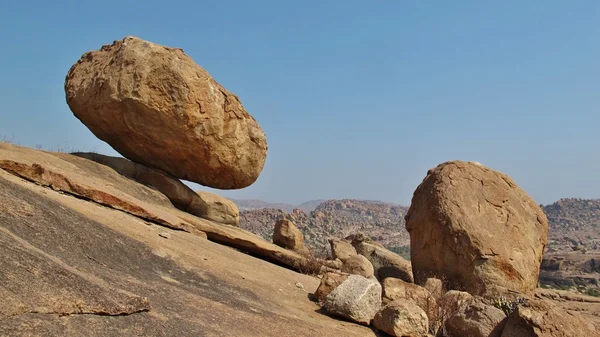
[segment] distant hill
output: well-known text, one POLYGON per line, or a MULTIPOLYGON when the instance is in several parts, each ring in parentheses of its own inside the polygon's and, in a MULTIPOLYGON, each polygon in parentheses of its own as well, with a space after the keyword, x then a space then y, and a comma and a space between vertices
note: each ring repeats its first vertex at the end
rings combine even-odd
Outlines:
POLYGON ((260 200, 250 199, 231 199, 238 207, 240 211, 254 210, 259 209, 282 209, 288 212, 290 212, 296 207, 290 204, 282 203, 272 203, 260 200))
POLYGON ((286 218, 292 220, 305 235, 305 240, 308 246, 318 249, 328 246, 327 239, 331 237, 344 237, 355 232, 363 232, 379 242, 391 248, 407 246, 409 242, 409 237, 404 225, 404 216, 408 207, 378 201, 347 199, 340 200, 311 201, 296 207, 296 211, 290 212, 281 207, 275 208, 265 208, 241 211, 240 218, 240 226, 271 241, 275 222, 279 219, 286 218))
POLYGON ((553 251, 567 251, 574 248, 583 247, 589 250, 597 250, 600 245, 600 199, 591 199, 565 198, 549 205, 543 206, 543 209, 547 216, 550 224, 549 233, 549 249, 553 251))
MULTIPOLYGON (((319 200, 309 201, 297 206, 280 203, 270 203, 258 200, 234 200, 240 208, 241 214, 240 226, 270 240, 275 222, 282 218, 290 218, 305 234, 307 244, 314 248, 326 247, 328 237, 342 237, 355 232, 360 231, 389 247, 405 247, 409 245, 409 237, 405 227, 404 216, 408 207, 382 201, 347 199, 339 200, 319 200), (294 208, 303 210, 294 212, 294 208)), ((567 252, 577 249, 585 248, 590 251, 600 250, 600 199, 565 198, 549 205, 541 205, 549 220, 549 252, 567 252)))

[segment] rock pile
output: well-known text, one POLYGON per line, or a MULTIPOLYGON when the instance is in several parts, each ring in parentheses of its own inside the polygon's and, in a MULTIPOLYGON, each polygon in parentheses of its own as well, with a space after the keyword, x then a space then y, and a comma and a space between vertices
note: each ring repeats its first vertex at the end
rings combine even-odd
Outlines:
MULTIPOLYGON (((136 163, 135 173, 145 170, 141 166, 151 168, 154 175, 161 174, 167 176, 162 181, 182 179, 219 189, 237 189, 246 187, 255 182, 263 168, 267 153, 267 144, 265 134, 257 122, 244 108, 238 98, 215 81, 208 72, 196 64, 182 49, 167 47, 129 36, 97 50, 85 53, 70 69, 65 80, 66 101, 74 115, 100 139, 106 142, 122 155, 136 163)), ((231 202, 202 193, 188 204, 189 195, 184 203, 194 213, 212 220, 236 225, 239 220, 237 207, 231 202)))
POLYGON ((506 175, 473 162, 446 162, 429 171, 423 182, 414 193, 412 204, 406 216, 406 225, 411 237, 411 262, 406 261, 359 232, 344 239, 329 239, 333 257, 343 261, 343 266, 338 273, 327 273, 315 294, 325 311, 362 324, 371 324, 376 328, 392 336, 416 336, 479 337, 546 336, 551 337, 600 336, 595 326, 579 317, 533 296, 538 280, 542 254, 547 240, 548 223, 539 206, 506 175), (356 266, 361 259, 371 262, 374 271, 373 275, 365 274, 365 268, 356 266), (379 280, 381 287, 370 286, 379 280), (378 300, 372 299, 376 292, 380 294, 378 300), (339 292, 344 292, 343 301, 339 299, 339 292), (349 260, 354 267, 348 268, 349 260))

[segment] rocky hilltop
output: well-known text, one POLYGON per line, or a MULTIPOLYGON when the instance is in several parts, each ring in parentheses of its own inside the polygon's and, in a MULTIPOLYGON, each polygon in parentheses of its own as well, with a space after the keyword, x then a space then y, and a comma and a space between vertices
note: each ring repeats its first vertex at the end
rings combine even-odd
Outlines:
POLYGON ((295 205, 284 203, 275 203, 254 199, 232 199, 238 206, 240 210, 249 211, 247 210, 268 209, 274 209, 276 210, 281 209, 287 212, 291 212, 297 208, 302 210, 305 212, 310 212, 314 210, 318 205, 325 200, 311 200, 303 203, 299 205, 295 205))
MULTIPOLYGON (((340 200, 311 201, 301 205, 317 204, 309 211, 298 206, 281 203, 270 203, 258 200, 234 200, 241 212, 240 226, 267 239, 271 237, 274 224, 278 219, 286 217, 295 221, 298 226, 310 234, 308 244, 314 247, 326 245, 327 238, 336 233, 344 234, 360 228, 368 236, 375 238, 389 247, 402 247, 408 245, 408 234, 404 228, 404 215, 408 207, 385 202, 350 199, 340 200), (389 228, 398 230, 390 237, 385 237, 390 233, 389 228), (301 208, 303 212, 294 211, 301 208)), ((600 251, 600 199, 565 198, 549 205, 541 205, 549 221, 549 238, 547 251, 551 253, 567 253, 574 250, 600 251)))
POLYGON ((565 252, 582 249, 595 251, 600 250, 600 199, 564 198, 552 204, 543 207, 544 211, 548 217, 550 226, 549 235, 549 243, 548 250, 551 252, 565 252))
POLYGON ((392 250, 406 253, 409 242, 408 234, 404 226, 404 217, 408 207, 377 201, 346 199, 341 200, 327 200, 318 204, 313 211, 307 212, 301 209, 297 208, 289 212, 283 209, 266 208, 242 211, 240 213, 240 227, 250 231, 268 240, 272 238, 274 225, 277 220, 284 218, 293 221, 300 230, 304 233, 307 246, 317 250, 321 250, 329 245, 327 239, 333 237, 345 237, 353 233, 362 232, 392 250))

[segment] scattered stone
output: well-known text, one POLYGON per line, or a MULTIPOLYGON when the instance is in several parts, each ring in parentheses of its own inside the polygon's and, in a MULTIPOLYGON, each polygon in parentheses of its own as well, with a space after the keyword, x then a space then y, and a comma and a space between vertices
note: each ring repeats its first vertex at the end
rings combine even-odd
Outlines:
POLYGON ((336 260, 327 260, 323 261, 323 264, 328 267, 333 269, 340 270, 341 270, 343 266, 343 262, 339 259, 334 259, 336 260))
POLYGON ((392 336, 423 336, 427 334, 429 326, 428 318, 426 314, 420 307, 410 300, 397 300, 391 302, 386 305, 375 315, 373 323, 374 327, 392 336))
POLYGON ((444 276, 450 284, 477 295, 484 295, 496 287, 531 295, 537 285, 543 250, 547 242, 548 221, 538 204, 529 196, 507 175, 476 164, 457 161, 443 163, 430 170, 413 195, 411 206, 406 216, 406 228, 410 234, 411 244, 411 261, 416 283, 423 284, 428 277, 444 276))
POLYGON ((500 337, 506 323, 506 316, 503 311, 495 307, 488 305, 476 300, 472 300, 468 303, 463 305, 445 321, 445 326, 446 332, 449 336, 454 337, 468 336, 471 337, 500 337))
POLYGON ((423 287, 429 291, 436 300, 441 298, 444 294, 445 293, 444 288, 443 282, 440 279, 436 278, 427 278, 423 286, 423 287))
POLYGON ((437 301, 428 290, 415 284, 406 282, 400 279, 392 278, 386 278, 382 283, 382 302, 385 304, 397 300, 411 300, 423 310, 427 313, 428 317, 431 317, 436 312, 437 306, 437 301))
POLYGON ((304 240, 303 233, 296 227, 292 221, 285 219, 280 219, 275 225, 273 236, 273 243, 281 247, 295 251, 304 251, 304 240))
POLYGON ((401 279, 407 282, 413 282, 413 279, 411 263, 400 256, 376 244, 363 241, 355 241, 354 247, 359 254, 364 256, 372 263, 377 279, 381 281, 388 277, 391 277, 401 279))
POLYGON ((332 256, 335 260, 337 258, 343 261, 353 256, 357 255, 356 249, 348 242, 343 240, 337 239, 329 239, 330 247, 331 245, 332 256))
POLYGON ((246 187, 255 182, 263 168, 267 153, 267 144, 265 134, 257 122, 243 107, 237 96, 226 90, 179 48, 171 48, 145 41, 136 37, 129 36, 97 50, 85 53, 70 69, 65 81, 66 100, 73 114, 99 138, 108 143, 123 156, 135 162, 163 170, 175 177, 218 189, 237 189, 246 187))
POLYGON ((343 264, 341 271, 351 274, 360 275, 368 278, 374 276, 374 269, 372 263, 368 259, 361 255, 355 255, 346 259, 343 264))
POLYGON ((545 300, 534 299, 529 301, 526 305, 519 306, 508 318, 501 337, 600 337, 600 331, 590 322, 585 320, 577 314, 564 310, 553 304, 545 300))
POLYGON ((472 295, 466 292, 454 290, 450 290, 439 299, 438 303, 439 307, 446 313, 449 315, 454 313, 461 306, 473 299, 472 295))
POLYGON ((166 239, 170 239, 171 238, 171 234, 167 232, 161 232, 158 234, 161 238, 162 237, 166 239))
POLYGON ((324 302, 325 299, 333 290, 347 279, 349 275, 336 273, 332 272, 329 272, 324 274, 322 278, 319 286, 315 292, 314 297, 317 302, 324 302))
POLYGON ((375 315, 381 307, 381 285, 376 280, 357 275, 351 275, 345 280, 328 295, 326 296, 323 308, 328 312, 364 325, 369 325, 375 315))
POLYGON ((365 243, 373 244, 374 245, 381 248, 384 248, 384 246, 377 242, 373 240, 368 236, 363 233, 359 232, 357 233, 351 234, 345 237, 344 240, 350 242, 352 246, 356 247, 359 244, 364 242, 365 243))

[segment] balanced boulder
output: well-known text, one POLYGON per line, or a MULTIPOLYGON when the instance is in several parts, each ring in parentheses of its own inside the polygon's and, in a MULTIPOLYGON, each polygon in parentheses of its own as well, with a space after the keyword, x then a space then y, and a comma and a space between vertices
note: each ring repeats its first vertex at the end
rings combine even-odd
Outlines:
POLYGON ((257 122, 243 107, 237 96, 228 91, 213 79, 208 72, 199 66, 181 49, 170 48, 130 36, 98 50, 85 53, 69 70, 65 83, 66 101, 74 115, 90 129, 95 136, 106 142, 125 157, 135 162, 165 171, 175 177, 219 189, 237 189, 246 187, 255 182, 263 168, 267 153, 267 144, 265 134, 257 122))
POLYGON ((463 289, 472 294, 483 295, 511 290, 531 295, 537 285, 542 255, 547 242, 548 226, 547 218, 537 203, 529 196, 507 175, 475 163, 455 161, 444 163, 430 170, 414 193, 411 205, 406 217, 406 228, 410 234, 411 261, 416 284, 423 284, 428 277, 442 277, 452 289, 463 289))

